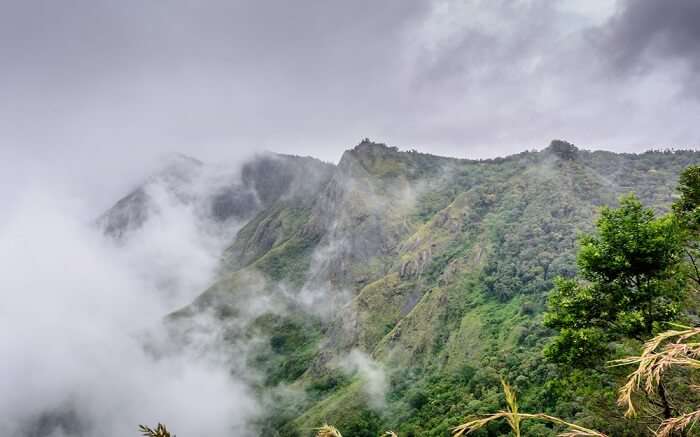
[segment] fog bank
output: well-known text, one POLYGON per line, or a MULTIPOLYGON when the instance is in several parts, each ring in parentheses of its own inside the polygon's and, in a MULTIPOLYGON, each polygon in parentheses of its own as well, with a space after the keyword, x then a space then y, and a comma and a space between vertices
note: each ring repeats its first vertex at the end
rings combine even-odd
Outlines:
POLYGON ((137 435, 137 424, 164 422, 180 435, 247 436, 246 422, 257 413, 256 401, 245 383, 229 374, 230 360, 244 360, 219 347, 216 327, 209 325, 210 332, 182 351, 171 347, 161 322, 163 316, 191 298, 209 281, 215 269, 219 249, 202 230, 192 209, 175 204, 164 192, 158 200, 161 213, 150 219, 133 239, 119 245, 108 239, 84 215, 86 208, 70 193, 45 185, 19 187, 0 225, 0 354, 0 435, 41 437, 120 436, 137 435))

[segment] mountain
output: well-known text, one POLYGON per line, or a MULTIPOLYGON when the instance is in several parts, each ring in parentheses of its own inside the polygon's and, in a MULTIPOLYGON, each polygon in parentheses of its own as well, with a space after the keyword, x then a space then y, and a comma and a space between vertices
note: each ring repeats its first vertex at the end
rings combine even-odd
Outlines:
MULTIPOLYGON (((244 165, 236 181, 195 193, 189 187, 201 164, 187 161, 186 169, 156 177, 183 202, 195 202, 207 217, 220 222, 235 218, 240 226, 222 254, 221 270, 215 282, 190 305, 170 315, 169 323, 187 327, 202 313, 213 314, 231 345, 246 342, 250 367, 260 374, 252 382, 269 404, 268 414, 257 423, 262 435, 313 435, 313 429, 329 421, 351 436, 375 436, 389 427, 406 436, 442 436, 468 414, 499 410, 499 377, 508 378, 521 394, 521 406, 615 429, 614 386, 591 380, 584 387, 596 393, 596 402, 584 404, 575 390, 561 386, 556 367, 544 361, 540 350, 551 334, 541 323, 546 297, 555 277, 574 275, 577 234, 591 231, 599 207, 616 204, 619 196, 634 191, 644 203, 663 213, 672 202, 678 174, 686 166, 700 162, 700 153, 693 151, 652 151, 635 155, 583 150, 558 139, 543 150, 487 160, 455 159, 408 151, 365 140, 344 154, 336 167, 311 158, 261 154, 244 165)), ((148 212, 148 189, 138 188, 98 220, 106 233, 120 237, 141 223, 148 212)), ((555 435, 551 429, 526 428, 523 435, 555 435)))
POLYGON ((249 219, 262 209, 268 209, 281 198, 293 198, 308 199, 327 181, 333 166, 315 159, 266 153, 257 155, 246 162, 241 169, 228 169, 208 166, 193 158, 182 155, 175 155, 168 158, 160 170, 119 201, 97 219, 97 225, 106 234, 118 239, 125 237, 131 232, 141 227, 151 215, 158 214, 163 207, 163 200, 181 206, 191 206, 201 219, 215 222, 220 224, 229 221, 241 222, 249 219))
POLYGON ((117 239, 121 238, 130 232, 142 226, 153 212, 158 209, 154 203, 152 191, 157 187, 163 186, 165 191, 174 195, 178 202, 185 203, 191 198, 190 192, 194 180, 198 175, 203 164, 196 159, 182 155, 175 155, 168 158, 160 170, 122 199, 97 219, 97 225, 107 234, 117 239))

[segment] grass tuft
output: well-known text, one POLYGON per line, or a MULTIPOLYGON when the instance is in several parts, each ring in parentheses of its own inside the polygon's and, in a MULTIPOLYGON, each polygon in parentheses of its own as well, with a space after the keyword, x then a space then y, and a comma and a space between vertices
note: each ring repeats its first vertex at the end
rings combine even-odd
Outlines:
POLYGON ((677 432, 681 432, 686 429, 695 425, 700 418, 700 410, 695 411, 665 420, 656 431, 656 437, 670 437, 677 432))
POLYGON ((139 430, 143 436, 148 437, 176 437, 175 435, 171 435, 164 424, 158 423, 155 429, 149 427, 144 425, 139 425, 139 430))
POLYGON ((612 366, 637 365, 637 369, 629 375, 626 384, 619 390, 618 404, 627 408, 626 417, 634 417, 637 413, 633 397, 636 392, 642 390, 647 394, 653 394, 661 383, 662 375, 673 366, 679 366, 700 369, 700 342, 687 342, 690 338, 700 334, 700 328, 689 328, 682 330, 671 330, 660 334, 645 343, 641 356, 634 356, 612 361, 612 366))
POLYGON ((470 434, 488 425, 489 423, 500 420, 505 420, 508 424, 514 436, 521 437, 520 423, 524 420, 530 419, 542 421, 564 426, 568 429, 559 435, 561 437, 607 437, 603 434, 565 421, 559 418, 540 413, 534 414, 520 412, 518 407, 516 394, 510 386, 502 379, 502 384, 507 405, 507 409, 496 413, 476 418, 456 427, 452 431, 454 437, 458 437, 470 434))
MULTIPOLYGON (((700 328, 679 327, 683 329, 666 331, 647 341, 640 355, 613 361, 611 366, 637 365, 637 369, 628 375, 626 384, 619 390, 618 404, 626 408, 626 417, 632 417, 637 415, 637 409, 634 402, 634 394, 641 391, 647 395, 654 395, 662 386, 662 378, 665 372, 674 367, 683 367, 693 369, 700 369, 700 342, 693 338, 700 335, 700 328)), ((667 437, 677 432, 681 432, 697 423, 700 418, 700 409, 692 412, 669 418, 663 421, 655 433, 659 437, 667 437)))
POLYGON ((334 427, 327 424, 324 424, 323 426, 317 429, 317 432, 316 437, 342 437, 342 434, 334 427))

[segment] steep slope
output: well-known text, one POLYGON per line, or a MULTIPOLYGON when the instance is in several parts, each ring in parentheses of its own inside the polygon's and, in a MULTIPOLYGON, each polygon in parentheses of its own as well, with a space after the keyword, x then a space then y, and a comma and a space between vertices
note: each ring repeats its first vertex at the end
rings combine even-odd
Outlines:
MULTIPOLYGON (((636 191, 645 203, 662 208, 669 205, 678 171, 699 159, 696 153, 648 153, 641 155, 618 155, 602 152, 583 152, 564 142, 554 142, 541 153, 527 153, 500 160, 477 163, 461 162, 451 179, 450 194, 443 196, 445 207, 439 210, 396 248, 396 265, 388 274, 360 290, 350 305, 348 313, 353 320, 352 328, 344 331, 343 347, 360 347, 384 364, 390 373, 394 372, 389 397, 396 399, 391 416, 393 424, 408 433, 415 432, 419 435, 442 435, 447 427, 433 423, 476 412, 487 405, 496 410, 495 393, 499 374, 507 373, 512 381, 527 378, 531 383, 520 388, 525 391, 547 382, 532 377, 552 371, 532 353, 533 346, 539 347, 548 334, 540 325, 538 316, 543 309, 544 299, 554 276, 573 274, 576 234, 591 229, 597 206, 614 203, 620 194, 636 191), (443 404, 437 419, 422 417, 416 420, 415 407, 405 403, 414 394, 404 391, 408 381, 419 386, 437 375, 443 375, 446 380, 464 373, 466 369, 479 368, 468 382, 481 380, 481 387, 464 387, 465 393, 443 404), (452 410, 461 409, 456 417, 452 410)), ((346 388, 311 408, 297 423, 302 429, 331 417, 341 424, 347 415, 341 406, 352 404, 361 393, 346 388)), ((439 187, 425 194, 426 199, 443 197, 439 187)))
MULTIPOLYGON (((560 389, 545 383, 556 372, 538 353, 550 333, 541 326, 541 313, 554 276, 573 274, 577 234, 591 230, 598 207, 615 203, 619 195, 635 191, 645 203, 663 211, 672 201, 677 176, 684 167, 700 162, 700 153, 689 151, 618 154, 580 150, 568 143, 556 140, 541 152, 527 152, 493 160, 475 161, 439 157, 365 141, 344 154, 337 167, 306 159, 268 156, 244 167, 241 187, 256 193, 253 211, 224 253, 221 277, 192 304, 170 318, 183 323, 204 311, 213 312, 231 340, 254 339, 249 361, 262 375, 255 382, 262 396, 276 399, 268 417, 260 420, 261 432, 276 432, 280 435, 310 435, 314 427, 331 420, 349 435, 377 435, 383 427, 393 427, 405 435, 445 435, 446 430, 467 414, 498 409, 498 375, 506 376, 523 395, 523 403, 567 417, 592 416, 560 389), (276 388, 285 386, 297 395, 284 397, 276 388)), ((526 435, 553 435, 549 429, 526 430, 526 435)), ((236 211, 242 202, 232 201, 229 209, 236 211)))

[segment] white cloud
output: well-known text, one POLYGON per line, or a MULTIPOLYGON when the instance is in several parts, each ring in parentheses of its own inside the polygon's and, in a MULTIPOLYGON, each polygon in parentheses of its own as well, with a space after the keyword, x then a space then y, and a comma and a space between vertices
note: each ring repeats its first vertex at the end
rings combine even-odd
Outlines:
POLYGON ((357 349, 353 349, 348 355, 341 359, 340 363, 342 369, 349 374, 357 374, 362 381, 364 391, 368 398, 369 405, 376 410, 383 409, 386 405, 386 396, 389 386, 386 374, 381 364, 374 360, 367 354, 357 349))
MULTIPOLYGON (((180 435, 247 436, 247 421, 258 412, 255 398, 244 381, 231 376, 220 348, 195 345, 178 351, 169 346, 161 324, 161 317, 174 307, 158 292, 158 281, 164 271, 181 283, 181 291, 193 294, 208 274, 213 263, 205 249, 198 249, 190 217, 185 214, 175 218, 174 210, 155 235, 124 252, 104 240, 95 228, 86 223, 69 197, 46 187, 23 190, 8 217, 0 225, 0 354, 0 387, 1 435, 17 436, 43 425, 43 431, 71 437, 95 435, 118 436, 135 435, 138 423, 164 422, 180 435)), ((216 341, 215 330, 206 341, 216 341)))

